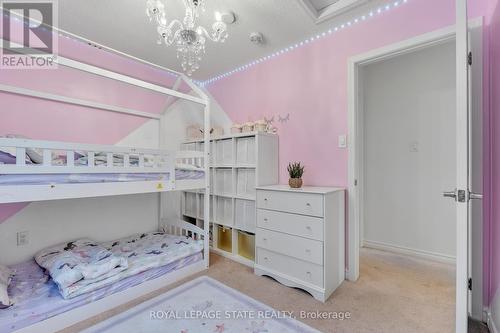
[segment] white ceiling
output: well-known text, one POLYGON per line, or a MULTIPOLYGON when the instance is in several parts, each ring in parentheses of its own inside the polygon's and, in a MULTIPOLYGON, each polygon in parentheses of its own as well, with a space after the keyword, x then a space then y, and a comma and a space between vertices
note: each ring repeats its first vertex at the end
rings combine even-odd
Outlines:
MULTIPOLYGON (((207 0, 206 11, 202 16, 201 23, 207 27, 211 26, 215 11, 233 11, 237 18, 236 23, 229 26, 229 39, 223 44, 207 43, 207 49, 199 70, 193 74, 193 79, 204 80, 259 58, 326 29, 337 22, 345 22, 349 18, 387 1, 381 0, 362 0, 361 6, 319 23, 307 11, 302 0, 207 0), (266 43, 262 45, 254 45, 249 40, 249 33, 257 31, 263 33, 266 43)), ((59 27, 64 30, 131 55, 174 70, 181 71, 175 50, 164 45, 157 45, 157 35, 155 25, 150 22, 145 13, 145 0, 65 0, 58 2, 59 10, 59 27)), ((164 0, 168 18, 182 18, 184 14, 182 0, 164 0)), ((308 0, 319 6, 337 2, 336 0, 308 0)))

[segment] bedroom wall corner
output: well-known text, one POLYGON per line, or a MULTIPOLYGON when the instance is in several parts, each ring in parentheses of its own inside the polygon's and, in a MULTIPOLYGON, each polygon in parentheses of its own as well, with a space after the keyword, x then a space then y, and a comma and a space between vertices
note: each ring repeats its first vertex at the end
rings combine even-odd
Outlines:
MULTIPOLYGON (((202 126, 204 119, 203 106, 190 102, 182 100, 178 100, 169 107, 167 109, 162 117, 162 128, 164 132, 163 139, 161 145, 162 148, 172 150, 179 150, 181 143, 186 140, 186 130, 187 126, 196 124, 202 126)), ((180 214, 181 200, 181 193, 177 191, 161 193, 162 199, 162 217, 168 220, 176 220, 181 218, 180 214)), ((223 128, 225 133, 229 133, 232 122, 228 115, 210 93, 205 89, 202 90, 208 95, 210 101, 211 119, 211 127, 218 126, 223 128)))

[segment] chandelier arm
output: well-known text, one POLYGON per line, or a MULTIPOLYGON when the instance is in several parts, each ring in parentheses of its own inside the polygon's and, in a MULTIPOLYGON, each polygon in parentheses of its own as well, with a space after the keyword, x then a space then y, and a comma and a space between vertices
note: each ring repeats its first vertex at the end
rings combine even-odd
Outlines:
POLYGON ((158 32, 160 36, 160 37, 168 46, 172 45, 175 41, 175 36, 172 32, 177 25, 178 27, 179 28, 175 31, 179 31, 183 29, 183 23, 176 19, 174 19, 167 25, 159 24, 158 27, 158 32))
POLYGON ((197 32, 207 38, 214 42, 220 42, 223 38, 219 37, 221 36, 217 34, 217 30, 213 29, 212 33, 209 33, 204 27, 200 26, 197 28, 197 32))

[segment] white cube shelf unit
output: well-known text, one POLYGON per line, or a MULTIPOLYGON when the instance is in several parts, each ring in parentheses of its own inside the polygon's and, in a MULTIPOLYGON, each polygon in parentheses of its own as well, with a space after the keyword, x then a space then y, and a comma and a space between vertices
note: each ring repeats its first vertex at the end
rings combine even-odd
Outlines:
MULTIPOLYGON (((211 140, 210 172, 211 188, 211 215, 210 220, 212 224, 211 243, 213 251, 249 266, 253 266, 253 261, 238 255, 238 231, 255 234, 256 226, 256 187, 260 186, 271 185, 278 183, 278 136, 274 134, 253 132, 228 135, 217 138, 211 140), (223 226, 227 233, 230 229, 232 239, 232 252, 225 251, 217 247, 218 226, 223 226)), ((203 225, 203 194, 195 191, 183 193, 181 212, 185 219, 198 225, 203 225)), ((204 149, 202 140, 191 140, 183 143, 181 149, 197 150, 201 151, 204 149)), ((224 242, 227 246, 227 238, 224 242)))

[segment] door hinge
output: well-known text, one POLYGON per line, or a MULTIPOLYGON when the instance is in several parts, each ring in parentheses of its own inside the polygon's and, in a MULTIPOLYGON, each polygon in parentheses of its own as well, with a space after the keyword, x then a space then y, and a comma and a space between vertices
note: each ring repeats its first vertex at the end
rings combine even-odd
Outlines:
POLYGON ((468 281, 468 288, 471 292, 472 290, 472 278, 469 278, 468 281))
POLYGON ((468 55, 467 59, 468 65, 472 66, 473 62, 473 57, 472 52, 469 52, 468 55))
POLYGON ((354 181, 354 186, 357 186, 358 185, 358 181, 356 178, 354 181))

